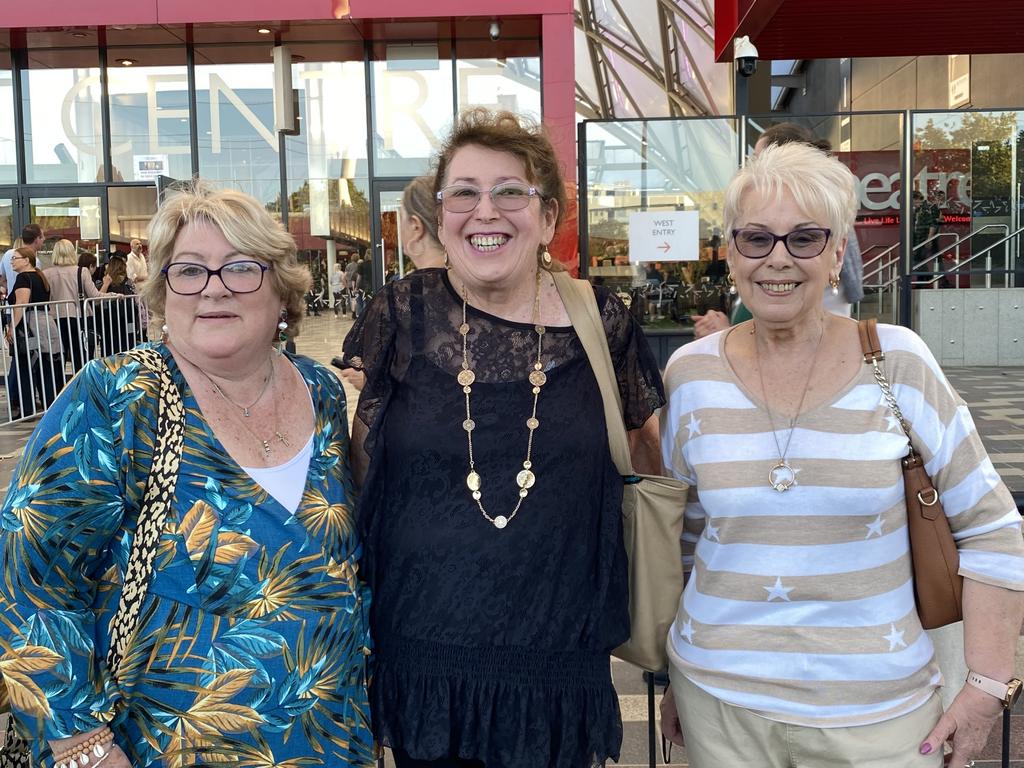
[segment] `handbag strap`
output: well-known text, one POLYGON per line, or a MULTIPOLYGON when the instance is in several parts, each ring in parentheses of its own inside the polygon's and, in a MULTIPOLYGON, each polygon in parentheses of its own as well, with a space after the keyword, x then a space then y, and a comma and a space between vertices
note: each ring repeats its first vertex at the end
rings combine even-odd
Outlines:
POLYGON ((586 280, 573 279, 565 272, 551 272, 554 283, 591 365, 601 393, 604 409, 610 450, 613 461, 620 475, 624 477, 636 477, 633 470, 623 415, 622 403, 607 341, 592 285, 586 280))
POLYGON ((877 331, 877 318, 870 318, 858 322, 859 335, 865 364, 872 365, 874 377, 882 392, 887 404, 899 423, 907 439, 909 449, 908 460, 916 456, 919 463, 921 458, 914 448, 911 438, 911 430, 902 412, 883 369, 879 364, 885 359, 877 331))
POLYGON ((86 297, 85 296, 82 277, 82 270, 85 267, 78 267, 76 272, 79 307, 79 319, 84 321, 86 315, 84 302, 86 297))
POLYGON ((162 356, 153 348, 142 348, 129 351, 128 356, 159 376, 159 397, 156 428, 156 442, 144 497, 140 508, 117 611, 110 623, 111 642, 106 660, 115 679, 137 625, 156 557, 159 539, 174 495, 184 437, 185 413, 181 395, 162 356))

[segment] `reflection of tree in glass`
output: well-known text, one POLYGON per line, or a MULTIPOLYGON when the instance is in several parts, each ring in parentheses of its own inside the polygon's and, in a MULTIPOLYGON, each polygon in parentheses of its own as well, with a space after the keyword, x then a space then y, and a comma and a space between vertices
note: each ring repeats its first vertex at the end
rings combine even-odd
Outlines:
MULTIPOLYGON (((983 215, 1006 215, 1009 211, 1008 207, 1011 188, 1012 150, 1010 142, 1016 136, 1019 147, 1024 148, 1024 130, 1018 130, 1018 112, 985 113, 981 112, 966 112, 955 116, 956 125, 947 126, 937 125, 931 117, 924 125, 915 128, 915 150, 923 150, 961 152, 966 149, 972 151, 971 176, 973 206, 976 213, 983 215)), ((938 162, 945 160, 940 154, 937 158, 938 162)))

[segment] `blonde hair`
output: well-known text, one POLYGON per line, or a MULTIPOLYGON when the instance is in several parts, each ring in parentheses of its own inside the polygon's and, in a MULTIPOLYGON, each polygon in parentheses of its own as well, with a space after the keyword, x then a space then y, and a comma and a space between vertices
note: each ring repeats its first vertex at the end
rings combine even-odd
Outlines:
POLYGON ((745 166, 737 172, 725 191, 724 222, 729 238, 752 191, 763 201, 778 202, 788 191, 802 212, 817 221, 821 220, 831 231, 831 239, 835 242, 847 236, 853 224, 859 206, 855 179, 851 171, 837 159, 812 146, 800 143, 790 143, 782 145, 769 145, 748 160, 745 166))
POLYGON ((404 188, 401 207, 407 216, 418 218, 422 223, 425 231, 434 246, 438 248, 442 247, 438 235, 438 224, 434 186, 434 174, 428 174, 414 179, 404 188))
POLYGON ((142 297, 154 314, 163 318, 167 287, 161 270, 170 262, 178 235, 185 225, 197 222, 205 222, 216 226, 228 242, 240 253, 270 264, 266 277, 284 305, 288 327, 286 334, 292 338, 297 336, 305 308, 304 297, 312 282, 309 270, 298 262, 295 241, 255 198, 239 191, 216 188, 205 182, 195 181, 171 194, 158 209, 149 224, 149 274, 143 286, 142 297))
POLYGON ((54 266, 73 266, 78 264, 78 256, 77 251, 73 243, 66 239, 62 239, 53 245, 52 258, 52 262, 54 266))

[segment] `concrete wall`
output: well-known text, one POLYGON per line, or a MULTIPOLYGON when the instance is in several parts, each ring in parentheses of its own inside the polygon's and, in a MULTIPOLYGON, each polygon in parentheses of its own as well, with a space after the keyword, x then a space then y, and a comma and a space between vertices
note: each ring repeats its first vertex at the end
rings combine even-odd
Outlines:
POLYGON ((913 327, 923 338, 942 366, 972 366, 981 365, 1024 366, 1024 288, 974 289, 937 289, 915 290, 913 294, 913 327))
MULTIPOLYGON (((948 62, 945 56, 855 58, 850 63, 849 108, 855 111, 902 109, 948 109, 948 62)), ((969 106, 976 109, 1024 106, 1024 79, 1018 75, 1024 68, 1024 54, 971 55, 971 98, 969 106)), ((808 61, 804 65, 807 88, 793 94, 784 112, 791 114, 809 114, 844 111, 841 67, 838 59, 808 61)))

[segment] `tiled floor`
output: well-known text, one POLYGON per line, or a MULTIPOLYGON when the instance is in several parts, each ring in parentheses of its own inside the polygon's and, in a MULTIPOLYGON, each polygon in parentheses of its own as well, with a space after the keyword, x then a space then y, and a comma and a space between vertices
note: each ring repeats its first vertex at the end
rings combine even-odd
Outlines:
MULTIPOLYGON (((967 402, 995 466, 1013 491, 1024 492, 1024 369, 966 368, 946 371, 951 381, 967 402)), ((624 732, 620 768, 643 768, 648 765, 648 723, 646 689, 639 670, 623 662, 613 661, 612 671, 624 724, 624 732)), ((352 324, 352 320, 328 314, 307 318, 297 344, 299 352, 329 365, 331 358, 340 353, 343 340, 352 324)), ((16 461, 34 424, 29 422, 0 426, 0 487, 6 488, 16 461)), ((1018 705, 1012 719, 1011 768, 1024 768, 1024 705, 1018 705)), ((1000 727, 996 727, 982 758, 976 762, 976 768, 993 768, 998 765, 1000 727)), ((358 391, 345 381, 350 419, 358 396, 358 391)), ((1024 674, 1024 638, 1018 646, 1017 663, 1018 674, 1024 674)), ((673 753, 673 765, 686 766, 685 750, 676 749, 673 753)), ((660 735, 655 750, 660 754, 660 735)), ((393 766, 388 758, 385 765, 393 766)))

